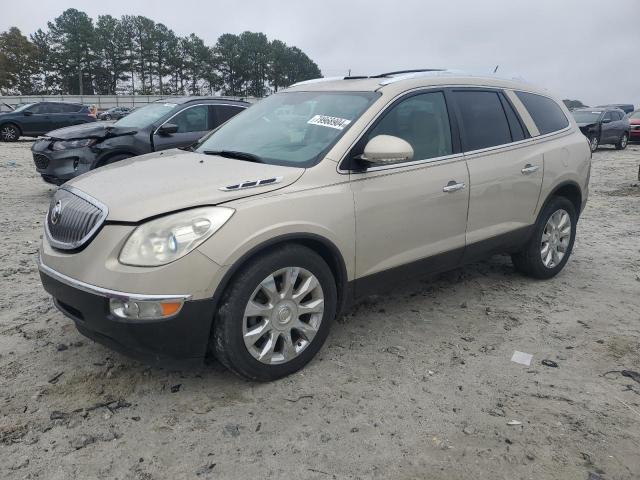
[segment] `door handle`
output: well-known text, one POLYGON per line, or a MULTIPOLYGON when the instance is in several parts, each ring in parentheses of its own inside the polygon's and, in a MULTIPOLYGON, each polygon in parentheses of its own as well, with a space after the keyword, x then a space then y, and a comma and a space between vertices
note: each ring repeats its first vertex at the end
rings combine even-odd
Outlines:
POLYGON ((522 168, 521 173, 525 175, 526 175, 537 172, 540 168, 540 167, 536 165, 526 164, 524 168, 522 168))
POLYGON ((465 183, 459 183, 455 180, 451 180, 444 188, 443 186, 443 192, 449 193, 461 190, 465 188, 465 183))

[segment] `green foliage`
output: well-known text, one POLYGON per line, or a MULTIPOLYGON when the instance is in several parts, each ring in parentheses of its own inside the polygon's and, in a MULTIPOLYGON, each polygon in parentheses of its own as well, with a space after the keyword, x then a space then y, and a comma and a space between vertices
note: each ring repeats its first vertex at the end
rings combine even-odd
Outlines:
POLYGON ((318 66, 298 48, 288 46, 280 40, 269 41, 265 34, 246 31, 238 35, 222 34, 212 48, 194 34, 180 38, 168 27, 143 16, 124 15, 119 19, 109 15, 100 15, 95 22, 84 12, 70 7, 48 24, 46 30, 40 29, 27 38, 15 26, 0 34, 0 94, 110 94, 127 93, 150 94, 189 94, 193 95, 222 93, 226 95, 259 97, 299 81, 322 76, 318 66))

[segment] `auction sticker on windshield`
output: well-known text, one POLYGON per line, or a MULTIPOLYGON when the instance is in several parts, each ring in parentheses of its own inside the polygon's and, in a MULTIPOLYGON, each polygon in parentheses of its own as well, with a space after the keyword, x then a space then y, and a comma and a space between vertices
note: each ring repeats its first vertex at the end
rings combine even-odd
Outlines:
POLYGON ((344 129, 351 121, 344 118, 321 115, 316 115, 307 121, 308 124, 315 125, 323 126, 340 130, 344 129))

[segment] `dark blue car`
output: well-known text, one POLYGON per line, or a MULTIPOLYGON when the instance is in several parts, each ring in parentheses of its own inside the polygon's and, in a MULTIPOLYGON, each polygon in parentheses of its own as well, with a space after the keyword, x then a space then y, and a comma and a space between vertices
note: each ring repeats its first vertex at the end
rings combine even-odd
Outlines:
POLYGON ((13 111, 0 113, 0 140, 7 142, 16 141, 22 136, 37 137, 55 129, 96 121, 96 117, 91 115, 88 107, 80 104, 57 102, 40 102, 21 105, 13 111))

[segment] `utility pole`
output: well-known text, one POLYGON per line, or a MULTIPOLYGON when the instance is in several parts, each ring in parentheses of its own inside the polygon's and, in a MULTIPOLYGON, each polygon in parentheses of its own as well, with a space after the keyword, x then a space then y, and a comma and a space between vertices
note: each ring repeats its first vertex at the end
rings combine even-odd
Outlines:
POLYGON ((79 83, 79 95, 83 95, 83 79, 82 70, 79 65, 78 79, 79 83))

